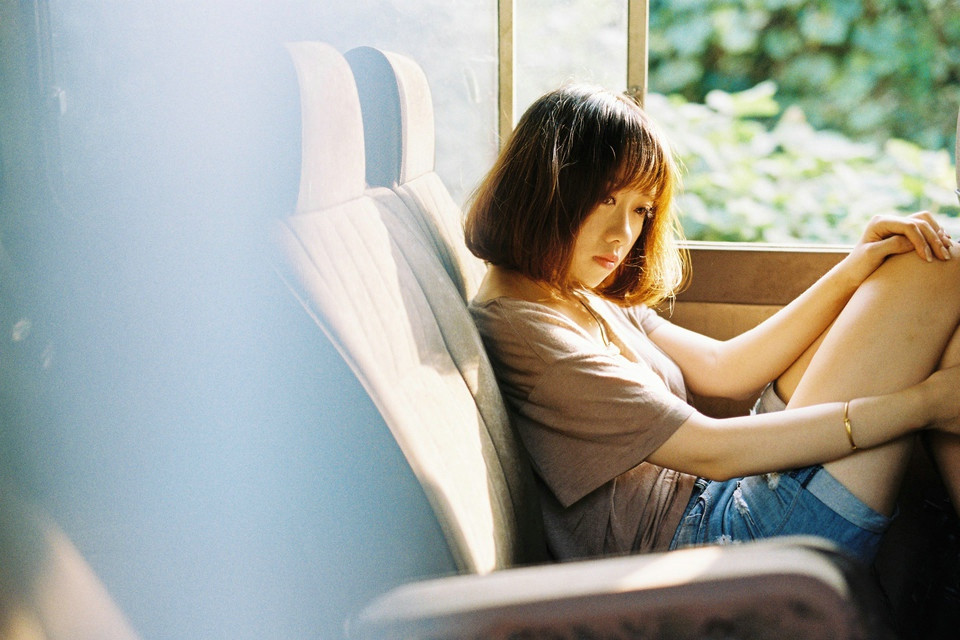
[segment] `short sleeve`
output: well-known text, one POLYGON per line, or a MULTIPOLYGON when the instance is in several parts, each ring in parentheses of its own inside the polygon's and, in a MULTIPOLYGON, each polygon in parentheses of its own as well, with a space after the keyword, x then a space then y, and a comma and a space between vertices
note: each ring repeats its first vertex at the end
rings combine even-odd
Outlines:
POLYGON ((564 506, 568 506, 602 485, 639 464, 664 443, 693 412, 692 407, 670 392, 660 377, 642 363, 633 363, 614 356, 590 354, 580 357, 571 357, 554 363, 543 375, 519 411, 524 441, 538 467, 538 471, 564 506))
POLYGON ((637 305, 624 310, 626 315, 630 318, 634 325, 642 329, 644 333, 649 335, 653 330, 669 322, 646 305, 637 305))

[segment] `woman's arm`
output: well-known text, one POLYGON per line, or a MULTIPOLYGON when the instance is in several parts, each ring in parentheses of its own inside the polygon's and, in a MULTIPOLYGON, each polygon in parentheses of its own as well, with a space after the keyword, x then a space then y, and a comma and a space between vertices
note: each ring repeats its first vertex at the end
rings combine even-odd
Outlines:
POLYGON ((889 256, 914 251, 924 260, 950 259, 950 240, 931 216, 924 212, 907 217, 875 217, 849 255, 792 302, 756 327, 728 341, 718 341, 666 322, 650 333, 650 339, 678 363, 691 390, 701 395, 737 398, 748 396, 785 371, 831 324, 860 284, 889 256))
MULTIPOLYGON (((827 403, 776 412, 722 419, 714 419, 695 412, 647 460, 658 465, 715 480, 789 469, 827 462, 847 456, 853 451, 844 422, 844 403, 827 403)), ((858 449, 869 449, 917 431, 926 425, 935 424, 938 430, 960 434, 960 366, 935 373, 921 383, 893 393, 853 399, 847 408, 852 437, 858 449)))

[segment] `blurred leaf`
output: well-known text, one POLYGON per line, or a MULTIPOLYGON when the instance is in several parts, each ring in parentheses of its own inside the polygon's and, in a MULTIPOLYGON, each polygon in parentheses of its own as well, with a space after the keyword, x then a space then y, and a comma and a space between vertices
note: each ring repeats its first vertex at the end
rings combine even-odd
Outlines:
POLYGON ((697 61, 686 59, 667 61, 653 71, 651 80, 655 86, 669 92, 677 92, 688 86, 698 82, 702 74, 702 68, 697 61))
POLYGON ((839 45, 845 41, 850 25, 850 20, 847 16, 824 9, 808 7, 801 12, 799 21, 801 34, 809 42, 827 45, 839 45))
POLYGON ((800 36, 792 29, 772 29, 764 33, 763 38, 763 49, 773 59, 779 61, 785 60, 795 55, 802 50, 804 43, 800 36))
POLYGON ((746 11, 736 8, 726 8, 715 12, 711 15, 714 31, 723 50, 729 53, 735 53, 746 52, 756 48, 760 32, 768 19, 766 12, 758 11, 746 11))
POLYGON ((783 82, 785 86, 811 91, 817 88, 821 89, 831 81, 836 72, 836 63, 832 57, 823 53, 805 53, 789 61, 782 72, 783 82))
POLYGON ((669 27, 664 31, 664 36, 674 52, 683 57, 702 54, 706 49, 708 41, 713 31, 713 26, 709 17, 705 15, 697 15, 686 21, 669 27))
POLYGON ((706 104, 718 112, 742 118, 753 117, 767 117, 777 115, 780 110, 779 105, 773 97, 776 92, 776 86, 771 80, 759 84, 754 88, 736 93, 728 93, 717 90, 712 91, 706 95, 706 104))
POLYGON ((764 6, 768 9, 776 11, 780 9, 800 6, 806 0, 764 0, 764 6))

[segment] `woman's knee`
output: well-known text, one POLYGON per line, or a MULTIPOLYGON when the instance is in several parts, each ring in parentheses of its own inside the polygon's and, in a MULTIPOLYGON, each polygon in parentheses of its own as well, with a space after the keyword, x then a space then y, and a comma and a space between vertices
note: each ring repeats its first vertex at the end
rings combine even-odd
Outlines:
POLYGON ((942 360, 943 354, 960 321, 960 257, 930 264, 913 253, 890 257, 856 292, 829 331, 801 376, 789 401, 794 405, 885 393, 917 383, 929 375, 942 360))
POLYGON ((921 258, 916 254, 912 252, 889 257, 877 270, 876 274, 883 274, 887 272, 913 278, 922 277, 931 278, 955 278, 960 277, 960 243, 954 243, 950 250, 951 260, 932 259, 928 261, 921 258))
POLYGON ((929 262, 922 259, 914 253, 903 254, 890 257, 866 280, 863 286, 869 288, 886 288, 897 292, 897 299, 907 303, 915 296, 919 302, 924 299, 944 302, 955 301, 960 302, 960 243, 954 243, 950 250, 952 259, 948 260, 935 259, 929 262))

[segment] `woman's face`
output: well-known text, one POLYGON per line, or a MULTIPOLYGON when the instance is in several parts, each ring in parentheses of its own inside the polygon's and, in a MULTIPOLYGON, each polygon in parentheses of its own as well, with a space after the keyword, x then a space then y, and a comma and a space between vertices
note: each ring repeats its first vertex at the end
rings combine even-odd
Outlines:
POLYGON ((568 277, 572 283, 591 289, 601 284, 622 262, 639 237, 645 222, 653 215, 654 197, 651 193, 633 188, 626 188, 611 194, 586 217, 576 237, 568 277))

